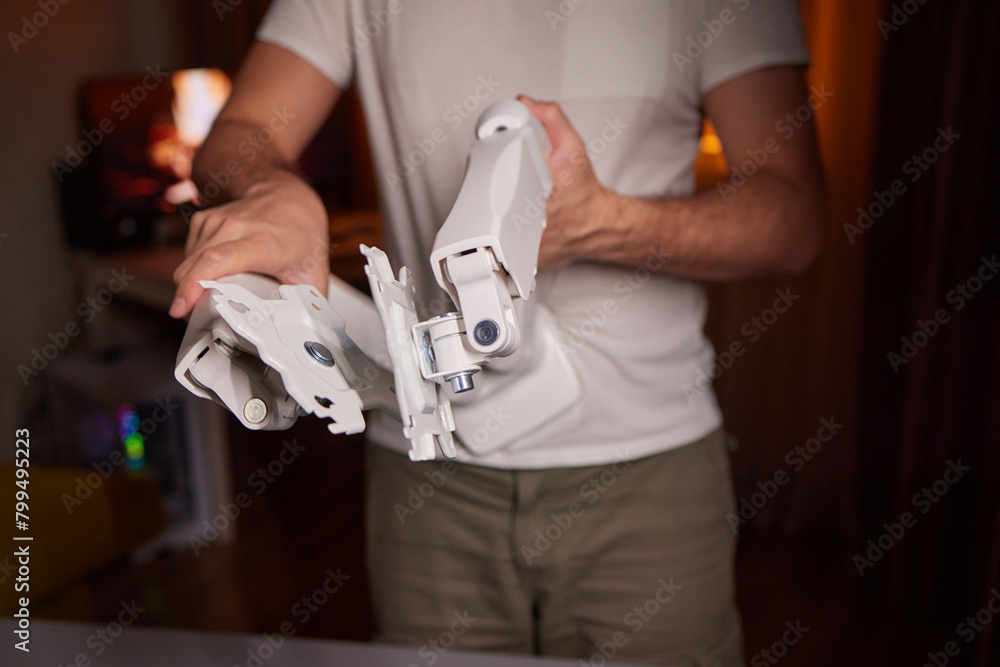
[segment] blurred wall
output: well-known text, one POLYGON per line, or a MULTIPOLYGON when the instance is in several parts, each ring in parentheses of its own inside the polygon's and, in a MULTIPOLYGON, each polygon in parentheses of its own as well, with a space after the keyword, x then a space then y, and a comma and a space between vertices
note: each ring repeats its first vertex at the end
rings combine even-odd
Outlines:
POLYGON ((0 353, 0 434, 0 457, 10 457, 14 443, 9 434, 27 424, 24 410, 42 389, 41 377, 32 378, 26 386, 17 371, 18 364, 30 364, 31 352, 49 342, 48 334, 61 331, 76 318, 77 297, 62 236, 57 190, 50 163, 65 158, 67 145, 83 139, 76 115, 78 85, 89 77, 138 72, 149 66, 170 70, 178 64, 176 10, 168 0, 96 0, 41 3, 37 0, 5 0, 0 7, 0 29, 5 38, 0 46, 0 127, 3 133, 0 154, 0 353), (10 32, 25 38, 12 41, 10 32), (45 15, 43 7, 47 7, 52 16, 45 15))

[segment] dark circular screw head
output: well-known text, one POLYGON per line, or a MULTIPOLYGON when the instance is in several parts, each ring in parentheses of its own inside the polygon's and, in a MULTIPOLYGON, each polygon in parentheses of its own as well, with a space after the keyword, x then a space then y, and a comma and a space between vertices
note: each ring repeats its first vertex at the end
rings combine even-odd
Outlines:
POLYGON ((492 320, 486 319, 478 322, 474 330, 474 337, 476 342, 481 345, 486 346, 493 344, 498 339, 500 331, 499 326, 492 320))
POLYGON ((334 365, 334 359, 329 349, 321 343, 317 342, 309 341, 303 344, 306 350, 314 360, 324 366, 331 367, 334 365))

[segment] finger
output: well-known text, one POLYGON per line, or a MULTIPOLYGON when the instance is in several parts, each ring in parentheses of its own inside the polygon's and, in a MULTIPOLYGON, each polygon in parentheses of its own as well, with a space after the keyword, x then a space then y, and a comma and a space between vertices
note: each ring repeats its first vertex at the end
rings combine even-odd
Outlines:
POLYGON ((261 251, 262 244, 252 242, 246 239, 239 239, 211 246, 186 258, 175 272, 174 279, 177 284, 175 296, 170 308, 170 315, 176 318, 182 318, 189 314, 204 290, 197 282, 203 280, 215 280, 230 275, 247 271, 254 267, 262 266, 267 259, 267 246, 261 251))
POLYGON ((195 282, 193 286, 185 285, 178 287, 173 300, 169 309, 169 315, 174 318, 179 319, 183 319, 187 317, 194 307, 201 295, 205 290, 195 282))
POLYGON ((206 211, 197 211, 188 219, 188 230, 185 242, 185 256, 188 255, 196 244, 207 213, 206 211))
MULTIPOLYGON (((199 248, 204 248, 222 241, 237 238, 246 226, 246 219, 222 207, 203 211, 203 215, 189 234, 186 244, 186 254, 195 253, 199 248)), ((196 219, 193 215, 192 222, 196 219)))
POLYGON ((251 271, 272 276, 282 284, 310 284, 327 295, 329 276, 329 249, 325 239, 316 239, 312 246, 314 251, 301 254, 297 262, 289 265, 286 253, 280 253, 276 238, 268 234, 245 235, 243 224, 234 224, 219 232, 185 259, 174 273, 174 281, 178 284, 171 310, 171 316, 184 317, 191 309, 204 290, 197 282, 201 280, 213 280, 230 275, 251 271))
POLYGON ((212 235, 224 218, 224 216, 220 216, 218 208, 212 208, 198 211, 191 216, 188 234, 185 245, 185 253, 190 254, 208 236, 212 235))

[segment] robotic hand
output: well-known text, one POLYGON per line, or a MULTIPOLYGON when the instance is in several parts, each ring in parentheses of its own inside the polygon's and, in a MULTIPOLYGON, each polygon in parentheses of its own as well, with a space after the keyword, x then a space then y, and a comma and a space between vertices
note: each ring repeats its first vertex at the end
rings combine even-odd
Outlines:
MULTIPOLYGON (((402 267, 396 280, 386 255, 380 249, 361 246, 373 298, 332 277, 328 300, 310 285, 280 285, 268 278, 247 273, 201 284, 209 290, 193 312, 177 361, 175 376, 189 391, 224 405, 249 429, 288 429, 300 414, 311 413, 333 420, 328 427, 332 433, 357 433, 364 430, 363 409, 380 408, 402 420, 404 435, 411 440, 411 460, 432 460, 438 449, 448 458, 456 455, 453 434, 456 427, 447 388, 457 395, 474 389, 473 376, 494 358, 513 355, 522 339, 514 304, 516 299, 527 300, 534 287, 540 241, 545 226, 544 204, 552 185, 546 161, 549 145, 543 128, 523 104, 509 99, 489 105, 480 118, 462 187, 452 210, 437 235, 430 259, 435 279, 454 301, 457 311, 426 320, 419 318, 424 309, 417 299, 410 270, 402 267)), ((559 377, 572 379, 560 405, 579 397, 578 383, 565 355, 545 354, 552 361, 535 372, 555 383, 559 377)), ((551 334, 539 342, 551 352, 555 345, 551 334)))

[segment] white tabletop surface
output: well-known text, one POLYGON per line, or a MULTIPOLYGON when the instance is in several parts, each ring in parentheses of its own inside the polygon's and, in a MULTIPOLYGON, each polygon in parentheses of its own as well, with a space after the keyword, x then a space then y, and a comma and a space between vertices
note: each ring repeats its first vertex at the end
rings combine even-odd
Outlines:
MULTIPOLYGON (((426 667, 432 655, 419 655, 419 648, 312 639, 286 639, 278 649, 270 652, 265 649, 259 656, 268 658, 259 662, 247 652, 256 651, 266 642, 261 635, 242 635, 133 627, 127 628, 108 645, 94 634, 108 626, 33 620, 30 626, 30 654, 15 649, 14 619, 2 619, 0 623, 0 663, 6 667, 28 666, 36 667, 267 667, 341 666, 354 667, 426 667)), ((476 653, 448 650, 435 656, 434 667, 579 667, 581 660, 572 660, 476 653)))

